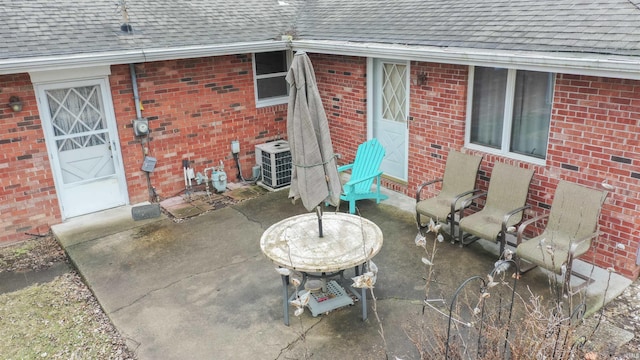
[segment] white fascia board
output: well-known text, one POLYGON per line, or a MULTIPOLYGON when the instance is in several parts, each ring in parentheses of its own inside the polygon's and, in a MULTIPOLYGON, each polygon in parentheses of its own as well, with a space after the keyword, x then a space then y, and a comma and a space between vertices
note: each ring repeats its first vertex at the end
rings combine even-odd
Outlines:
POLYGON ((551 53, 463 48, 452 48, 421 46, 413 46, 397 44, 365 43, 313 40, 293 40, 291 46, 293 51, 306 51, 310 53, 318 53, 353 56, 430 62, 480 66, 513 68, 526 70, 619 78, 640 80, 640 57, 607 55, 580 53, 551 53))
POLYGON ((115 59, 119 59, 117 63, 135 63, 140 61, 144 58, 138 49, 134 51, 127 51, 63 55, 57 56, 37 57, 14 59, 6 59, 0 60, 0 75, 5 74, 25 73, 32 72, 71 69, 75 68, 90 67, 109 65, 115 63, 115 59))
POLYGON ((153 61, 157 61, 206 57, 240 54, 257 53, 262 52, 286 50, 288 47, 288 43, 284 41, 269 40, 271 41, 266 41, 243 43, 234 43, 221 45, 203 46, 188 47, 173 49, 144 49, 144 62, 153 61))
POLYGON ((0 60, 0 75, 9 74, 68 69, 99 66, 124 64, 181 59, 240 54, 249 53, 284 50, 288 48, 288 41, 269 41, 251 42, 201 46, 192 46, 176 48, 137 49, 111 52, 79 54, 0 60))

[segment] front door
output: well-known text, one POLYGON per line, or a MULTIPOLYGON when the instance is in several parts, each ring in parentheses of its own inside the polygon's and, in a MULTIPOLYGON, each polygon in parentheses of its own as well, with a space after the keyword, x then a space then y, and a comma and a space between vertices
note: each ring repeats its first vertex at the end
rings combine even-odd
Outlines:
POLYGON ((372 135, 385 147, 386 155, 381 165, 381 169, 386 175, 402 181, 407 181, 408 151, 408 125, 407 121, 409 100, 408 79, 409 67, 407 62, 388 61, 375 59, 373 63, 373 88, 372 135))
POLYGON ((64 83, 36 85, 41 116, 55 179, 58 196, 64 219, 123 205, 128 202, 125 178, 118 145, 115 119, 107 82, 105 78, 64 83))

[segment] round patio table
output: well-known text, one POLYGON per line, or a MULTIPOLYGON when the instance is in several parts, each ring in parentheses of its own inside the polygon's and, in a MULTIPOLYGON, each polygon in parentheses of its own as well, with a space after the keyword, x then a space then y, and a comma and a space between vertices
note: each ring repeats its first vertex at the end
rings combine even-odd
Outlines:
MULTIPOLYGON (((354 267, 357 275, 359 267, 375 256, 381 249, 383 242, 382 232, 376 224, 369 220, 356 215, 345 213, 326 213, 321 216, 323 237, 319 237, 319 225, 317 213, 308 213, 287 218, 271 226, 263 234, 260 241, 261 251, 277 266, 301 272, 305 276, 326 278, 341 275, 344 270, 354 267)), ((285 323, 288 326, 288 276, 282 276, 283 286, 283 303, 285 323)), ((359 294, 350 288, 353 293, 362 300, 363 321, 367 318, 366 305, 366 288, 359 294)))

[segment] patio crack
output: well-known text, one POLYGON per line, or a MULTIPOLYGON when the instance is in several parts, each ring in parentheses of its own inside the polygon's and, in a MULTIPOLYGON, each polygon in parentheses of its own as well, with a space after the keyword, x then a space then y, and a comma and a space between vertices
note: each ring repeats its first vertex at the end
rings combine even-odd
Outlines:
POLYGON ((151 289, 131 302, 125 305, 119 307, 110 312, 109 314, 115 314, 122 310, 130 307, 136 304, 145 298, 152 294, 160 291, 165 290, 181 282, 192 278, 201 275, 219 271, 229 267, 244 263, 260 256, 260 254, 255 255, 247 257, 241 261, 225 264, 214 269, 209 270, 190 274, 167 284, 159 288, 151 289))
POLYGON ((260 228, 264 229, 265 228, 262 222, 258 220, 254 217, 249 216, 243 209, 244 208, 237 207, 232 208, 243 216, 249 221, 260 226, 260 228))
MULTIPOLYGON (((303 327, 303 332, 299 333, 299 336, 289 343, 283 348, 281 349, 279 354, 275 359, 279 359, 286 355, 286 353, 292 350, 297 344, 301 342, 305 348, 305 353, 308 353, 308 349, 305 342, 307 334, 316 326, 322 322, 324 318, 320 318, 319 320, 305 329, 303 327)), ((305 359, 313 354, 306 354, 305 359)))

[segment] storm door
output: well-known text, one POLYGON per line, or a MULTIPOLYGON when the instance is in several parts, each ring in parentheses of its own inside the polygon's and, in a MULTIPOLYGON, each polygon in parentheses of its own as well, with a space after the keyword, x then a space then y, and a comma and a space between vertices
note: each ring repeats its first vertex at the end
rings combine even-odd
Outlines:
POLYGON ((409 96, 408 79, 409 67, 407 62, 401 62, 381 60, 374 60, 373 65, 373 105, 372 134, 385 147, 386 155, 381 165, 381 170, 387 175, 403 181, 407 181, 408 151, 408 112, 409 96))
POLYGON ((111 99, 108 89, 108 84, 104 78, 77 82, 40 85, 36 86, 46 140, 56 181, 56 187, 64 219, 123 205, 128 201, 125 178, 118 145, 115 121, 111 99))

